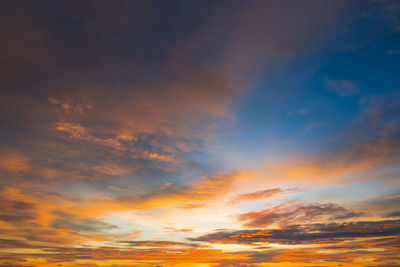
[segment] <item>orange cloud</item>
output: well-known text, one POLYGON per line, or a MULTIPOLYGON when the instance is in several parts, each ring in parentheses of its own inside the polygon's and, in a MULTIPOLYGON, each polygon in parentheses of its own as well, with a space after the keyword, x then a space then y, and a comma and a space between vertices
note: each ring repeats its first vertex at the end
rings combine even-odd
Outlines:
POLYGON ((272 189, 261 190, 254 192, 250 193, 240 194, 234 197, 231 202, 234 204, 238 204, 242 202, 255 200, 264 199, 268 199, 284 193, 296 191, 299 189, 286 189, 274 188, 272 189))
POLYGON ((193 230, 194 229, 186 228, 180 229, 172 227, 165 227, 162 229, 166 232, 179 232, 183 233, 188 232, 192 232, 193 230))
POLYGON ((182 186, 171 184, 162 187, 157 191, 146 195, 124 196, 119 199, 120 203, 134 209, 146 209, 164 207, 170 207, 176 205, 192 205, 200 204, 207 201, 213 201, 229 194, 233 189, 233 185, 236 180, 243 176, 243 174, 238 173, 230 174, 204 178, 196 180, 186 186, 182 186))
POLYGON ((365 215, 363 212, 354 212, 333 203, 310 203, 306 204, 279 205, 262 211, 251 212, 239 215, 239 221, 246 221, 245 226, 248 227, 268 227, 272 225, 276 225, 280 226, 305 222, 321 221, 321 219, 332 221, 343 219, 351 219, 365 215))
POLYGON ((56 129, 59 131, 66 132, 71 134, 73 138, 80 139, 82 139, 85 132, 85 130, 82 126, 78 124, 69 123, 63 122, 65 123, 56 123, 56 129))
MULTIPOLYGON (((333 181, 343 181, 343 177, 347 175, 355 174, 388 166, 394 166, 395 162, 400 159, 400 142, 396 139, 378 139, 348 148, 342 149, 333 153, 329 153, 318 155, 305 155, 293 157, 289 159, 274 163, 262 168, 257 171, 259 176, 263 177, 267 176, 270 179, 264 179, 259 182, 272 184, 275 182, 283 183, 312 181, 313 184, 318 184, 329 183, 333 181)), ((348 182, 357 180, 345 180, 348 182)), ((364 179, 368 179, 367 175, 364 179)))
POLYGON ((24 172, 28 171, 32 169, 32 167, 29 162, 28 158, 25 157, 17 153, 13 152, 9 153, 0 155, 0 167, 9 171, 14 172, 24 172))

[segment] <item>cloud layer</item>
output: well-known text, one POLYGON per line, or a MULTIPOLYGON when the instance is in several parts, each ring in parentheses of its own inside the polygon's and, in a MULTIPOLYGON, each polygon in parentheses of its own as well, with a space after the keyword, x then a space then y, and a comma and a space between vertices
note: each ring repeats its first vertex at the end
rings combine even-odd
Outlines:
POLYGON ((393 1, 257 1, 102 1, 34 1, 18 0, 0 3, 0 218, 0 266, 350 266, 399 266, 400 204, 399 182, 400 140, 398 53, 399 5, 393 1))

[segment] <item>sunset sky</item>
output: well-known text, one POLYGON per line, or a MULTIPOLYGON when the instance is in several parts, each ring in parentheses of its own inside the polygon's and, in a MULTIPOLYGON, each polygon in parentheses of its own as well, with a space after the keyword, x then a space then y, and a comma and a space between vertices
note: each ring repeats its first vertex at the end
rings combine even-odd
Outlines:
POLYGON ((150 267, 302 266, 387 267, 400 266, 400 0, 158 0, 154 1, 138 0, 71 0, 0 0, 0 267, 60 266, 101 267, 137 266, 150 267))

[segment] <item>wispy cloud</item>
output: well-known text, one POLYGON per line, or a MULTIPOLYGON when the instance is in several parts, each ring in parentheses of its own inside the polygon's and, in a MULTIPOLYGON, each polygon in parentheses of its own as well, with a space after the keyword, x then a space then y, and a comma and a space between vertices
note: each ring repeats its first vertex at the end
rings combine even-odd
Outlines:
POLYGON ((295 192, 299 190, 295 188, 290 189, 272 188, 273 189, 260 190, 255 192, 240 194, 234 197, 233 198, 231 202, 233 203, 231 204, 238 204, 242 202, 249 201, 251 201, 263 199, 267 199, 279 196, 286 193, 295 192))
POLYGON ((334 92, 343 97, 345 97, 359 94, 361 92, 360 91, 357 85, 350 81, 346 80, 332 80, 328 78, 325 78, 324 85, 326 89, 334 92))

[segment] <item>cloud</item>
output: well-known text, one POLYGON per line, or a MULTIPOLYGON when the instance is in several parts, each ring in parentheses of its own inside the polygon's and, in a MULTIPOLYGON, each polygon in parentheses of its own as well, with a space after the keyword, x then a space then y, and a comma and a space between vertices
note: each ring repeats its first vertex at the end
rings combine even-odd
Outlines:
POLYGON ((346 208, 330 203, 322 204, 316 203, 314 204, 302 204, 284 205, 280 205, 264 210, 256 212, 251 212, 239 215, 238 220, 246 222, 244 226, 249 227, 267 227, 273 225, 283 226, 296 223, 309 222, 325 217, 330 220, 336 220, 352 218, 361 216, 364 213, 348 211, 346 208))
POLYGON ((145 209, 165 207, 169 207, 177 205, 178 208, 188 209, 202 207, 203 202, 208 202, 219 199, 229 194, 234 189, 233 185, 238 179, 242 179, 247 174, 243 173, 232 173, 230 174, 225 174, 217 176, 199 178, 185 185, 181 185, 169 184, 147 194, 139 195, 128 195, 122 196, 117 200, 124 206, 135 209, 145 209))
POLYGON ((400 217, 400 211, 395 211, 387 213, 384 217, 390 218, 391 217, 400 217))
POLYGON ((176 208, 189 210, 191 209, 195 209, 204 208, 208 207, 208 204, 204 203, 199 203, 193 204, 187 203, 189 204, 181 204, 175 205, 176 208))
POLYGON ((358 144, 340 149, 334 152, 317 155, 304 155, 298 156, 273 164, 268 165, 263 172, 271 177, 280 178, 276 181, 297 181, 302 179, 304 181, 311 180, 316 183, 326 183, 333 180, 340 181, 340 177, 347 175, 375 169, 385 166, 393 166, 396 160, 400 158, 400 141, 396 138, 380 138, 382 139, 370 140, 364 143, 358 144), (316 178, 324 178, 317 181, 316 178))
POLYGON ((13 199, 3 193, 4 194, 0 194, 0 221, 12 223, 16 223, 32 221, 36 218, 36 206, 34 203, 18 200, 13 199))
POLYGON ((52 221, 52 227, 56 229, 61 229, 72 230, 78 232, 100 233, 104 231, 105 230, 111 230, 118 229, 118 227, 101 221, 91 220, 86 220, 66 219, 57 219, 52 221))
POLYGON ((179 266, 195 266, 199 263, 207 264, 208 263, 215 263, 221 261, 225 258, 234 258, 238 260, 244 260, 249 253, 238 253, 226 252, 216 249, 203 249, 199 250, 195 247, 173 248, 167 249, 163 247, 149 249, 145 249, 113 247, 91 248, 54 247, 53 247, 51 247, 40 252, 26 253, 21 257, 17 257, 11 253, 4 255, 4 259, 12 260, 19 263, 24 261, 24 259, 30 259, 30 262, 41 264, 45 259, 49 262, 59 264, 59 263, 66 264, 98 266, 115 266, 116 264, 124 266, 143 266, 142 260, 147 262, 145 263, 154 266, 158 266, 173 263, 179 266))
POLYGON ((360 92, 359 88, 352 82, 347 80, 332 80, 328 78, 325 78, 324 83, 325 89, 332 91, 343 97, 358 95, 360 92))
POLYGON ((0 215, 0 221, 11 222, 18 222, 30 220, 34 219, 34 217, 30 215, 0 215))
POLYGON ((191 232, 194 230, 190 228, 182 228, 180 229, 172 227, 163 227, 163 231, 168 232, 176 233, 178 232, 183 233, 187 232, 191 232))
POLYGON ((130 227, 123 229, 104 221, 103 213, 99 217, 99 210, 95 211, 95 206, 90 207, 91 213, 82 212, 82 207, 78 205, 76 201, 71 198, 64 197, 58 194, 46 194, 37 192, 28 194, 21 192, 22 188, 18 189, 4 186, 0 192, 0 233, 4 238, 26 240, 28 245, 33 245, 38 243, 43 246, 64 245, 76 245, 91 241, 102 241, 138 237, 140 233, 130 230, 130 227))
POLYGON ((295 116, 297 114, 302 115, 306 115, 310 112, 309 111, 308 109, 301 109, 296 112, 290 111, 286 113, 286 116, 290 117, 291 116, 295 116))
POLYGON ((14 172, 24 172, 29 171, 32 167, 29 163, 27 158, 20 154, 13 152, 9 153, 8 153, 0 155, 0 167, 9 171, 14 172))
POLYGON ((388 25, 391 31, 391 33, 395 33, 399 31, 400 27, 400 22, 399 18, 400 10, 400 6, 397 1, 387 0, 383 1, 378 2, 378 5, 373 7, 368 10, 369 12, 365 15, 371 18, 377 18, 382 21, 387 25, 388 25))
POLYGON ((370 131, 378 132, 378 135, 384 138, 395 138, 399 136, 398 118, 397 115, 400 110, 400 102, 398 99, 399 94, 397 92, 383 95, 377 95, 365 96, 360 99, 359 104, 360 102, 361 114, 356 122, 355 127, 363 131, 372 132, 370 131))
POLYGON ((392 215, 394 217, 398 211, 398 207, 400 204, 400 195, 397 193, 388 194, 378 195, 364 200, 359 202, 356 202, 353 206, 354 208, 363 212, 368 213, 384 218, 389 218, 388 216, 392 215))
POLYGON ((366 214, 363 212, 357 212, 352 211, 342 214, 335 215, 331 217, 331 220, 340 220, 353 218, 360 217, 366 214))
POLYGON ((263 199, 267 199, 282 195, 282 194, 291 192, 299 190, 295 188, 289 189, 274 188, 272 189, 261 190, 254 192, 250 193, 246 193, 237 195, 231 200, 232 204, 238 204, 242 202, 263 199))
POLYGON ((80 139, 82 139, 83 133, 84 135, 85 130, 83 127, 78 124, 64 123, 56 123, 56 129, 59 131, 66 132, 71 134, 73 138, 80 139))
MULTIPOLYGON (((92 266, 171 265, 189 266, 193 263, 221 266, 239 266, 277 257, 298 257, 296 249, 283 256, 273 248, 261 248, 256 252, 246 247, 226 246, 197 242, 162 240, 163 236, 195 236, 200 227, 191 223, 201 221, 207 229, 232 221, 232 227, 238 223, 231 213, 240 208, 227 205, 226 198, 236 193, 236 183, 246 180, 247 173, 230 171, 236 166, 222 166, 215 162, 211 142, 221 126, 235 120, 236 101, 240 101, 259 75, 266 79, 294 56, 305 55, 325 42, 350 4, 346 1, 293 3, 289 1, 249 1, 217 2, 210 5, 192 1, 180 1, 168 4, 145 1, 117 1, 111 5, 105 1, 68 2, 11 2, 1 3, 0 66, 1 95, 0 100, 0 120, 3 126, 0 144, 0 224, 2 265, 33 266, 49 265, 92 266), (150 213, 158 219, 154 230, 146 215, 150 213)), ((398 140, 395 136, 397 126, 394 122, 379 139, 332 153, 301 157, 269 167, 267 179, 277 181, 326 178, 390 165, 398 161, 398 140)), ((348 220, 362 214, 330 203, 273 207, 269 210, 241 214, 241 222, 256 227, 263 227, 261 234, 268 238, 265 226, 276 223, 286 228, 294 221, 304 223, 307 219, 348 220)), ((396 223, 388 221, 385 229, 374 226, 339 224, 331 229, 305 225, 294 228, 271 229, 270 238, 279 244, 327 241, 323 233, 336 240, 353 236, 381 235, 387 238, 396 223)), ((233 203, 274 198, 293 191, 278 187, 235 195, 233 203)), ((348 80, 329 81, 331 89, 344 96, 358 93, 359 89, 348 80)), ((383 105, 379 101, 366 112, 367 117, 381 114, 383 105)), ((235 230, 244 240, 251 237, 253 232, 245 230, 235 230)), ((307 115, 310 109, 294 110, 297 115, 307 115)), ((381 247, 389 247, 389 241, 381 240, 381 247)), ((254 248, 256 242, 245 241, 254 248)), ((396 115, 396 107, 389 110, 396 115)))
POLYGON ((124 245, 132 247, 151 247, 155 248, 174 247, 205 247, 207 246, 198 243, 192 242, 184 242, 164 241, 148 240, 146 241, 119 241, 118 243, 124 244, 124 245))
MULTIPOLYGON (((0 117, 9 123, 7 138, 14 139, 16 135, 21 142, 12 148, 19 154, 36 160, 30 164, 47 169, 54 165, 64 174, 58 179, 96 179, 150 172, 158 172, 162 175, 179 172, 176 162, 185 164, 186 158, 183 154, 198 148, 198 142, 209 137, 210 130, 218 118, 230 116, 229 104, 236 98, 238 88, 217 68, 193 57, 195 47, 186 53, 181 53, 182 49, 166 46, 158 60, 147 60, 154 55, 154 50, 144 43, 158 43, 140 34, 153 26, 153 19, 159 18, 156 11, 151 9, 152 4, 118 3, 112 10, 103 3, 42 5, 40 9, 14 3, 5 5, 3 12, 14 15, 2 17, 7 34, 1 36, 8 40, 1 51, 1 55, 17 61, 18 74, 0 78, 11 86, 4 85, 8 89, 2 92, 1 108, 9 115, 0 117), (76 28, 59 22, 54 13, 81 26, 76 28), (16 91, 11 85, 16 81, 24 81, 16 91), (46 23, 41 23, 39 17, 46 17, 46 23), (33 75, 38 80, 32 88, 33 75), (149 74, 156 73, 156 80, 149 74), (102 20, 108 16, 108 23, 102 20), (72 40, 82 40, 77 44, 72 40), (132 49, 140 53, 131 53, 132 49), (182 60, 176 60, 177 55, 182 60)), ((8 169, 27 167, 21 159, 13 165, 7 162, 8 169)), ((193 35, 182 35, 186 41, 179 46, 186 47, 193 35)), ((9 73, 10 63, 0 67, 9 73)))
POLYGON ((290 244, 298 244, 305 243, 312 244, 324 241, 335 242, 342 240, 352 240, 357 238, 388 237, 399 235, 400 231, 400 220, 386 220, 382 221, 367 221, 344 223, 315 224, 295 225, 288 225, 287 228, 262 230, 263 229, 251 230, 225 231, 216 232, 195 238, 189 238, 190 241, 199 241, 213 243, 238 244, 267 243, 290 244))
MULTIPOLYGON (((339 258, 351 261, 361 254, 363 250, 378 249, 373 255, 379 262, 383 262, 385 257, 396 254, 396 240, 392 237, 399 234, 400 221, 396 220, 353 222, 345 223, 329 222, 309 224, 284 225, 280 228, 219 231, 184 241, 158 240, 131 240, 135 238, 139 238, 142 233, 132 233, 132 237, 127 233, 112 233, 122 230, 95 217, 112 209, 100 201, 86 209, 81 206, 75 206, 65 198, 58 199, 60 196, 50 196, 34 200, 31 194, 30 201, 16 192, 12 194, 20 200, 8 199, 5 205, 25 211, 34 206, 38 217, 34 224, 28 224, 18 225, 11 223, 11 228, 0 232, 8 237, 0 241, 0 247, 30 248, 29 253, 19 254, 17 248, 15 253, 8 254, 3 256, 18 263, 18 259, 29 259, 34 262, 43 260, 79 263, 82 258, 91 259, 93 264, 101 260, 103 265, 109 263, 113 260, 148 261, 183 264, 196 262, 207 264, 216 263, 231 265, 235 262, 246 264, 258 262, 263 262, 267 259, 272 262, 278 262, 284 260, 297 263, 314 257, 321 256, 319 250, 330 250, 330 257, 318 258, 328 261, 339 258), (289 246, 296 245, 314 245, 312 249, 302 250, 298 247, 288 247, 284 249, 268 248, 267 242, 289 246), (83 245, 89 241, 102 242, 108 247, 76 247, 83 245), (223 248, 223 244, 244 245, 238 250, 234 247, 223 248), (44 209, 56 211, 51 214, 43 213, 44 209), (53 215, 48 222, 44 219, 53 215), (345 255, 343 249, 349 250, 345 255), (222 245, 222 249, 218 249, 218 245, 222 245), (381 256, 380 251, 386 251, 381 256)), ((312 217, 318 218, 319 214, 326 214, 329 220, 333 215, 346 214, 346 212, 334 212, 330 215, 326 210, 336 210, 334 206, 322 205, 317 208, 304 209, 304 214, 308 213, 312 217)), ((205 180, 200 187, 206 190, 211 187, 205 180)), ((11 191, 4 187, 3 196, 10 195, 11 191)), ((196 232, 183 232, 193 236, 196 232)), ((176 228, 180 230, 187 228, 176 228)))
POLYGON ((13 3, 4 4, 2 20, 4 31, 1 37, 0 57, 7 60, 0 68, 5 75, 0 78, 4 82, 1 100, 2 115, 0 119, 9 125, 4 133, 8 140, 18 140, 17 153, 36 160, 34 164, 48 170, 55 166, 64 175, 57 175, 58 179, 102 179, 120 176, 159 172, 160 177, 181 172, 180 166, 193 166, 186 153, 203 149, 200 144, 212 137, 222 118, 228 120, 233 119, 232 106, 254 80, 255 74, 266 68, 275 67, 277 63, 299 51, 309 51, 328 35, 326 29, 333 26, 332 19, 347 7, 346 2, 321 4, 313 3, 311 9, 296 4, 294 14, 288 10, 288 2, 277 3, 261 2, 207 5, 183 2, 176 5, 183 11, 174 15, 175 27, 170 27, 162 21, 160 14, 168 11, 153 3, 125 2, 117 3, 111 9, 104 1, 86 3, 58 3, 50 5, 43 3, 37 8, 31 4, 13 3), (103 165, 127 170, 120 172, 102 170, 103 165), (62 19, 72 23, 61 23, 62 19), (90 168, 95 164, 101 167, 90 168))
MULTIPOLYGON (((14 149, 10 149, 7 145, 3 149, 4 153, 0 154, 0 170, 4 170, 6 174, 11 175, 16 179, 20 177, 25 177, 29 175, 34 176, 40 176, 46 178, 52 178, 61 176, 67 174, 62 170, 60 170, 51 166, 42 166, 38 165, 29 157, 18 152, 14 149)), ((4 183, 8 182, 5 179, 4 183)))
MULTIPOLYGON (((260 186, 290 186, 308 183, 314 185, 328 184, 334 181, 339 182, 350 183, 383 178, 379 173, 384 169, 395 169, 397 163, 400 159, 399 124, 397 116, 399 112, 400 104, 396 93, 380 96, 363 97, 360 101, 360 111, 353 125, 347 130, 332 138, 329 142, 336 145, 321 149, 315 153, 300 153, 269 161, 255 171, 259 177, 255 182, 260 186)), ((393 175, 385 175, 385 181, 398 179, 394 172, 393 175)))
POLYGON ((297 112, 301 115, 307 115, 309 111, 306 109, 302 109, 297 112))

